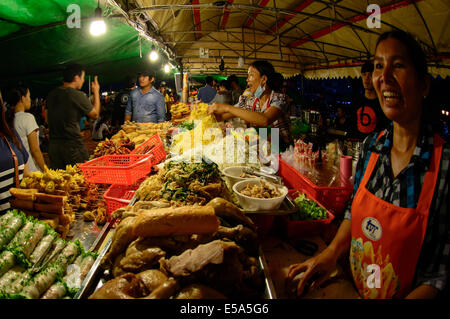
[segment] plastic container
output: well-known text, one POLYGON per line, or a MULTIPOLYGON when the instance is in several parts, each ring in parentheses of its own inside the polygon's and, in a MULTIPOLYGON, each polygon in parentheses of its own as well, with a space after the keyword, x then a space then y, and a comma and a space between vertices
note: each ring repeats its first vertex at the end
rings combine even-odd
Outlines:
POLYGON ((82 164, 79 166, 86 180, 92 183, 111 184, 132 185, 145 176, 150 172, 153 165, 152 161, 153 155, 126 154, 128 155, 106 155, 92 160, 82 164))
POLYGON ((245 168, 249 168, 246 166, 231 166, 223 169, 222 172, 229 184, 231 189, 237 182, 238 182, 250 179, 254 179, 254 177, 250 177, 246 178, 240 177, 240 176, 245 168))
POLYGON ((346 187, 326 187, 318 186, 313 183, 296 169, 284 161, 279 157, 279 174, 283 179, 284 184, 289 188, 307 193, 316 201, 321 204, 335 215, 340 215, 346 210, 347 203, 351 196, 353 189, 351 185, 346 187))
POLYGON ((115 184, 117 185, 111 185, 105 193, 103 197, 106 202, 107 207, 107 211, 108 217, 116 210, 122 207, 129 205, 136 191, 140 185, 136 184, 131 186, 125 185, 121 185, 115 184))
POLYGON ((256 213, 259 211, 267 211, 274 210, 278 209, 288 193, 288 189, 283 186, 278 186, 274 184, 270 183, 268 184, 278 187, 278 188, 282 195, 278 197, 274 198, 256 198, 247 196, 240 193, 240 191, 248 185, 255 185, 260 183, 260 179, 250 179, 238 182, 232 188, 238 198, 240 204, 243 209, 249 211, 256 213))
MULTIPOLYGON (((323 232, 326 226, 334 219, 334 215, 327 209, 327 218, 319 220, 293 220, 289 218, 289 215, 280 216, 283 224, 284 232, 286 237, 291 239, 295 239, 313 236, 318 235, 323 232)), ((297 196, 297 190, 290 190, 288 195, 293 201, 297 196)), ((315 200, 306 192, 304 192, 307 198, 311 200, 315 200)), ((316 201, 318 205, 326 209, 323 205, 316 201)))
POLYGON ((166 158, 166 152, 165 152, 163 144, 159 135, 155 134, 150 138, 132 151, 130 154, 143 154, 147 155, 149 154, 153 155, 152 161, 152 165, 156 165, 157 164, 166 158))

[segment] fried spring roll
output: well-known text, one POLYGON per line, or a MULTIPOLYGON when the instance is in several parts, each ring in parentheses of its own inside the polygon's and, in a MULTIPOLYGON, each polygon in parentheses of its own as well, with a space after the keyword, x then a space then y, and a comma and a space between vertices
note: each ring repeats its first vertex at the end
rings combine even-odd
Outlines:
POLYGON ((36 247, 30 257, 30 261, 34 264, 40 260, 44 254, 46 254, 51 246, 53 242, 56 238, 56 234, 50 234, 48 235, 47 235, 43 238, 42 239, 36 247))

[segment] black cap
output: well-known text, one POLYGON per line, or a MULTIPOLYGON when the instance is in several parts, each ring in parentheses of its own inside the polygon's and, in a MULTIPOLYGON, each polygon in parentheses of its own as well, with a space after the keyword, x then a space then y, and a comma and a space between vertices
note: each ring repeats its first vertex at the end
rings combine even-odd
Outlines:
POLYGON ((151 77, 155 78, 156 77, 154 72, 151 70, 144 70, 140 72, 139 71, 138 76, 144 75, 142 76, 149 76, 149 78, 153 78, 151 77))
POLYGON ((372 73, 374 69, 373 61, 364 61, 366 62, 362 65, 361 69, 361 73, 365 73, 368 72, 372 73))

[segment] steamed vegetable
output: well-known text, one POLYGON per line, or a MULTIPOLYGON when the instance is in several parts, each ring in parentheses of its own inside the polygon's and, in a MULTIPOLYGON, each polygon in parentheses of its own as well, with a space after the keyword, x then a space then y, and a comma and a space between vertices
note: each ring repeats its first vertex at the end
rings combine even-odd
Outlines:
POLYGON ((298 206, 298 212, 291 215, 291 220, 318 220, 327 218, 327 212, 324 208, 320 206, 313 200, 308 199, 304 193, 301 193, 298 197, 294 199, 294 203, 298 206))

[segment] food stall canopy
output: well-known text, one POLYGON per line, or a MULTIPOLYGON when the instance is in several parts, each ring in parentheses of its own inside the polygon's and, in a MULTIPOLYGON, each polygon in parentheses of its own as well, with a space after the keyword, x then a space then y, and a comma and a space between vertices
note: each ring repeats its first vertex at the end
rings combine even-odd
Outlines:
POLYGON ((0 53, 3 81, 19 78, 33 80, 35 84, 60 81, 54 77, 66 62, 76 62, 84 64, 90 74, 99 74, 101 80, 112 82, 120 81, 126 73, 134 74, 142 67, 152 68, 164 75, 162 68, 167 62, 192 74, 227 76, 233 74, 242 77, 246 76, 248 65, 258 59, 268 60, 286 77, 301 74, 308 78, 324 78, 357 77, 362 61, 372 57, 377 38, 384 31, 395 29, 407 30, 417 36, 427 53, 432 75, 446 77, 450 72, 450 34, 447 30, 450 16, 450 2, 446 0, 375 0, 371 1, 349 0, 326 1, 322 0, 257 0, 253 1, 243 0, 209 1, 203 0, 182 1, 170 0, 46 0, 37 1, 17 0, 2 0, 0 4, 0 53), (107 25, 107 32, 95 38, 89 34, 89 23, 99 2, 107 25), (81 28, 69 28, 66 22, 72 12, 67 8, 74 3, 80 7, 81 28), (378 22, 368 17, 374 12, 367 10, 369 4, 377 4, 381 14, 379 27, 369 27, 368 22, 378 22), (152 64, 147 57, 153 44, 158 49, 162 58, 152 64))

